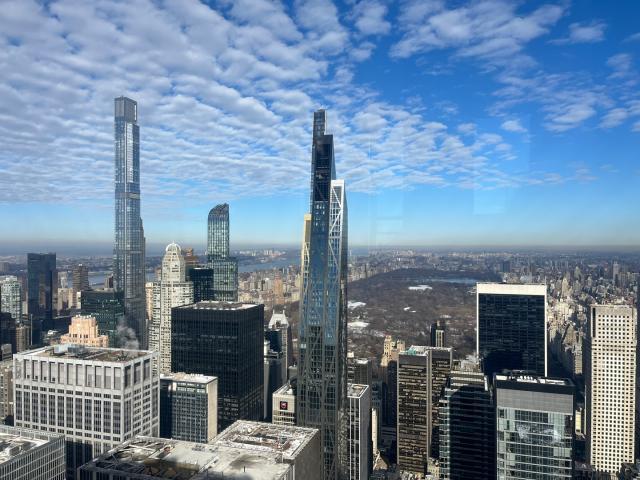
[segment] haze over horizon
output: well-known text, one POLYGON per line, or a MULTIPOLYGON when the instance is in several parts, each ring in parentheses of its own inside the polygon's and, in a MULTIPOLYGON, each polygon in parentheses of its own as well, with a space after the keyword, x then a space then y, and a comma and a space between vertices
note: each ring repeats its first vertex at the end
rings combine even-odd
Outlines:
POLYGON ((609 9, 604 2, 553 2, 531 5, 497 1, 461 2, 452 7, 438 1, 407 0, 393 5, 377 0, 332 3, 328 0, 281 2, 246 0, 233 2, 157 4, 141 0, 127 4, 62 0, 41 5, 30 1, 8 2, 0 21, 1 104, 0 213, 3 235, 0 251, 113 243, 113 98, 125 94, 138 102, 141 143, 142 218, 150 248, 174 241, 187 247, 205 244, 207 211, 217 203, 230 203, 231 246, 299 246, 308 199, 312 111, 323 106, 328 112, 330 133, 334 134, 338 177, 345 178, 349 211, 349 244, 355 247, 418 246, 550 246, 640 246, 640 225, 636 222, 640 136, 640 101, 638 67, 640 3, 628 1, 609 9))

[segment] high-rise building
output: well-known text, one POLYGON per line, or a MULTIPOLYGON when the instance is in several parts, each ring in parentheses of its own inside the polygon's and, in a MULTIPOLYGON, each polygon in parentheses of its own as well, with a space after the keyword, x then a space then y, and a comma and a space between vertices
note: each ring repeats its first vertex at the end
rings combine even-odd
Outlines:
POLYGON ((285 313, 276 313, 274 312, 269 322, 266 334, 267 338, 269 338, 272 350, 280 351, 283 353, 286 371, 293 363, 293 340, 291 327, 285 313), (274 337, 278 337, 278 341, 276 342, 274 337))
POLYGON ((65 444, 64 435, 59 433, 31 430, 22 428, 6 426, 0 426, 0 444, 3 449, 0 453, 0 478, 7 480, 65 480, 65 444))
POLYGON ((438 403, 440 395, 445 385, 452 366, 452 349, 422 346, 413 346, 399 354, 397 373, 397 461, 402 470, 420 475, 426 473, 429 457, 438 458, 437 447, 439 443, 439 429, 438 403))
POLYGON ((196 303, 202 301, 211 301, 215 300, 214 285, 213 268, 203 267, 194 267, 189 270, 187 279, 193 283, 194 297, 194 302, 196 303))
POLYGON ((623 305, 595 305, 591 307, 585 346, 585 368, 587 461, 598 471, 613 477, 619 472, 622 463, 634 462, 634 440, 636 420, 635 413, 637 389, 637 315, 634 307, 623 305))
POLYGON ((390 428, 395 432, 397 421, 397 364, 400 352, 406 349, 404 340, 394 339, 389 335, 386 335, 383 347, 383 354, 380 362, 381 376, 384 383, 383 394, 385 399, 382 415, 382 423, 390 428))
POLYGON ((59 345, 54 347, 46 347, 14 354, 15 426, 44 431, 64 431, 66 441, 67 469, 67 480, 74 480, 77 467, 98 455, 139 434, 157 435, 159 428, 159 379, 151 367, 157 354, 149 351, 96 348, 80 346, 59 345))
POLYGON ((80 470, 80 480, 179 480, 321 480, 320 441, 318 430, 256 422, 238 421, 223 432, 209 444, 200 444, 177 440, 139 436, 82 466, 80 470))
POLYGON ((445 335, 446 331, 444 322, 439 320, 431 325, 430 335, 431 337, 431 346, 436 347, 446 347, 446 340, 445 335))
POLYGON ((13 424, 14 416, 14 397, 13 374, 13 362, 12 358, 1 361, 0 364, 0 424, 13 424))
POLYGON ((372 470, 371 393, 370 386, 348 383, 347 396, 347 447, 346 470, 348 480, 368 480, 372 470))
POLYGON ((349 353, 347 357, 347 377, 348 383, 367 385, 371 386, 373 381, 373 372, 371 360, 366 358, 355 358, 352 353, 349 353))
POLYGON ((27 256, 27 306, 31 327, 32 338, 30 343, 34 345, 39 345, 42 340, 43 333, 54 328, 53 320, 54 316, 54 308, 58 282, 56 264, 56 253, 43 254, 29 253, 27 256))
POLYGON ((297 424, 295 403, 297 384, 297 379, 292 379, 273 393, 272 400, 272 423, 282 425, 291 425, 293 426, 297 424))
POLYGON ((160 281, 154 282, 153 291, 153 312, 149 332, 149 349, 159 352, 159 370, 161 374, 167 374, 171 372, 171 309, 175 307, 193 303, 193 283, 186 281, 185 263, 179 245, 171 243, 166 248, 162 263, 160 281))
POLYGON ((299 425, 318 428, 321 433, 323 460, 323 475, 325 480, 332 480, 344 476, 344 433, 347 384, 346 380, 347 310, 347 217, 346 194, 343 180, 335 180, 335 168, 333 136, 325 134, 326 113, 323 109, 314 113, 312 150, 311 199, 311 221, 309 225, 309 255, 304 267, 300 312, 299 343, 298 396, 296 403, 299 425))
POLYGON ((497 439, 497 478, 518 480, 531 479, 546 480, 573 479, 574 406, 575 385, 570 381, 562 379, 553 379, 525 374, 510 373, 508 374, 496 374, 494 378, 497 439))
POLYGON ((140 209, 140 135, 138 122, 137 102, 125 97, 119 97, 114 100, 115 104, 114 121, 115 147, 115 236, 113 274, 114 287, 116 291, 124 291, 124 296, 126 323, 134 331, 138 341, 142 347, 146 347, 145 278, 145 241, 140 209))
POLYGON ((517 284, 477 283, 477 352, 483 363, 483 371, 491 378, 493 374, 504 369, 526 371, 546 377, 548 365, 547 358, 546 284, 517 284))
POLYGON ((16 352, 20 352, 29 349, 31 345, 31 326, 25 323, 20 323, 16 324, 15 331, 15 340, 16 352))
POLYGON ((262 418, 267 422, 271 422, 272 416, 272 394, 286 382, 287 371, 285 364, 284 356, 282 351, 275 351, 270 348, 270 341, 264 340, 264 360, 263 403, 263 414, 262 418))
POLYGON ((68 333, 61 336, 60 343, 65 344, 72 344, 96 347, 109 347, 109 337, 106 335, 100 335, 96 318, 91 316, 76 315, 72 318, 68 333))
POLYGON ((206 301, 174 308, 172 312, 172 371, 177 372, 195 373, 218 377, 218 430, 222 431, 238 419, 260 420, 262 416, 263 394, 264 305, 206 301))
POLYGON ((496 478, 496 457, 495 444, 496 438, 495 409, 486 377, 478 368, 452 371, 439 404, 440 433, 439 466, 441 480, 461 480, 487 478, 496 478))
POLYGON ((230 257, 229 240, 229 204, 221 204, 216 206, 209 212, 208 221, 208 231, 207 258, 208 266, 213 269, 213 281, 214 299, 220 301, 228 301, 233 302, 237 301, 238 287, 238 263, 236 257, 230 257))
POLYGON ((202 443, 207 443, 214 439, 217 434, 217 413, 218 381, 216 377, 195 374, 174 373, 160 376, 160 437, 202 443))
POLYGON ((0 312, 9 313, 15 321, 21 320, 22 314, 22 291, 21 284, 16 276, 4 276, 0 278, 0 312))
POLYGON ((116 291, 113 289, 101 289, 97 290, 86 290, 81 292, 81 314, 93 317, 97 320, 98 331, 100 335, 107 335, 109 339, 109 347, 124 347, 118 332, 118 327, 122 328, 125 324, 124 295, 124 291, 116 291))
POLYGON ((89 271, 87 265, 79 264, 74 266, 72 272, 72 301, 74 307, 77 306, 77 301, 78 295, 82 292, 90 289, 89 278, 89 271))
POLYGON ((16 329, 16 323, 10 313, 0 312, 0 348, 6 348, 10 353, 16 351, 15 335, 16 329))

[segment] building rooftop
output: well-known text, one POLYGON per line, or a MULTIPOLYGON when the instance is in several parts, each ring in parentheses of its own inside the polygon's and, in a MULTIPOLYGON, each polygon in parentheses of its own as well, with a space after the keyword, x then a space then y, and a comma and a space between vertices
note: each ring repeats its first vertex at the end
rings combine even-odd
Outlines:
POLYGON ((108 348, 90 347, 72 344, 61 344, 39 348, 32 350, 21 352, 18 355, 29 357, 48 357, 86 360, 117 363, 125 363, 151 354, 154 352, 143 350, 134 350, 114 348, 108 348))
POLYGON ((37 447, 44 445, 50 441, 52 437, 57 437, 62 435, 52 434, 14 427, 0 426, 0 464, 4 463, 37 447))
POLYGON ((494 294, 517 295, 546 295, 547 289, 546 284, 513 284, 503 283, 479 282, 477 285, 477 294, 494 294))
POLYGON ((111 473, 126 472, 130 474, 147 475, 149 479, 194 480, 204 480, 210 478, 233 478, 269 480, 279 480, 285 477, 295 455, 319 432, 314 429, 245 421, 238 421, 219 435, 215 440, 208 444, 203 444, 167 439, 139 436, 84 465, 83 470, 107 472, 111 473))
POLYGON ((368 385, 356 384, 348 383, 347 386, 347 396, 350 397, 357 397, 355 398, 361 397, 364 393, 369 387, 368 385))
POLYGON ((548 385, 561 386, 568 386, 573 387, 574 384, 569 379, 559 378, 552 378, 517 372, 510 372, 512 373, 495 374, 495 381, 508 382, 512 382, 526 384, 548 385))
POLYGON ((217 380, 218 377, 199 374, 190 374, 182 372, 177 373, 163 374, 159 375, 161 380, 169 380, 177 382, 197 383, 202 384, 207 384, 217 380))
POLYGON ((174 308, 183 309, 215 310, 240 310, 253 308, 258 306, 257 304, 236 302, 216 301, 201 301, 196 303, 180 306, 174 308))
POLYGON ((414 355, 418 356, 422 355, 422 356, 426 355, 428 351, 435 352, 444 352, 451 355, 452 349, 451 347, 440 347, 424 346, 420 346, 412 345, 407 349, 399 353, 403 355, 414 355))

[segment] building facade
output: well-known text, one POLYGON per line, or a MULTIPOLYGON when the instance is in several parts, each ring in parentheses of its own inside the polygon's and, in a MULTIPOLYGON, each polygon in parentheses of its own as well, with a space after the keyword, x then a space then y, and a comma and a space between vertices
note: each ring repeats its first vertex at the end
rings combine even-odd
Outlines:
POLYGON ((585 339, 585 369, 587 460, 597 471, 615 477, 623 463, 634 462, 634 440, 636 420, 637 370, 637 315, 634 307, 623 305, 595 305, 591 307, 587 335, 585 339))
POLYGON ((167 374, 171 372, 171 309, 175 307, 193 303, 193 284, 186 281, 185 263, 179 245, 172 243, 166 247, 162 263, 160 281, 154 282, 153 287, 153 310, 149 332, 149 349, 159 353, 159 363, 158 367, 161 374, 167 374))
POLYGON ((137 102, 125 97, 119 97, 114 100, 115 170, 115 233, 113 279, 115 290, 124 292, 126 323, 133 330, 141 346, 146 346, 145 281, 145 242, 140 207, 140 134, 138 120, 137 102))
POLYGON ((98 326, 98 331, 100 335, 107 335, 109 342, 109 348, 122 347, 118 333, 118 325, 123 326, 125 322, 124 292, 111 289, 102 289, 98 290, 81 291, 81 314, 95 318, 98 326))
POLYGON ((285 313, 275 313, 274 311, 268 325, 268 331, 279 338, 279 348, 276 348, 275 342, 271 340, 271 348, 283 353, 285 364, 285 369, 287 369, 294 364, 293 357, 293 340, 291 327, 285 313))
POLYGON ((160 437, 202 443, 207 443, 214 439, 217 434, 217 417, 218 379, 214 377, 194 374, 174 373, 160 376, 160 437))
POLYGON ((213 269, 206 267, 195 267, 188 270, 188 280, 192 282, 194 293, 194 303, 197 303, 201 301, 211 301, 215 300, 214 288, 213 269))
POLYGON ((370 386, 349 383, 347 393, 347 448, 346 471, 348 480, 368 480, 372 470, 372 433, 371 410, 371 390, 370 386))
POLYGON ((65 344, 74 344, 95 347, 102 347, 104 348, 109 346, 109 337, 106 335, 100 335, 98 329, 97 321, 95 317, 78 315, 72 318, 68 333, 61 336, 60 343, 65 344))
POLYGON ((0 452, 0 478, 4 480, 65 480, 65 445, 64 436, 58 433, 37 431, 15 427, 0 426, 0 444, 3 448, 0 452))
POLYGON ((30 253, 27 256, 27 307, 31 329, 32 338, 30 343, 34 345, 38 345, 42 342, 43 333, 53 328, 54 308, 56 301, 58 278, 56 264, 56 253, 50 253, 44 254, 30 253))
POLYGON ((297 380, 293 379, 274 392, 272 400, 272 423, 280 425, 289 425, 293 426, 297 424, 296 413, 296 407, 295 402, 296 396, 297 380))
POLYGON ((159 380, 151 368, 157 354, 149 351, 111 349, 61 345, 54 347, 46 347, 14 354, 15 416, 15 426, 64 434, 66 441, 67 480, 73 480, 78 467, 92 458, 140 434, 157 435, 159 430, 159 380))
POLYGON ((14 418, 14 394, 13 371, 13 362, 12 358, 1 361, 0 364, 0 423, 12 425, 14 418))
POLYGON ((494 378, 497 437, 496 448, 497 479, 567 480, 573 478, 573 461, 575 386, 571 381, 518 374, 497 374, 494 378))
POLYGON ((312 148, 311 199, 311 216, 309 238, 309 254, 304 266, 302 295, 300 306, 298 390, 297 407, 299 424, 308 427, 318 428, 321 433, 323 457, 323 472, 325 480, 332 480, 344 476, 344 459, 340 457, 343 450, 347 383, 346 379, 347 313, 347 216, 346 195, 343 181, 335 179, 335 166, 333 136, 325 134, 326 122, 326 111, 319 110, 314 113, 312 148))
POLYGON ((89 278, 89 271, 87 265, 79 264, 74 266, 72 272, 72 295, 73 307, 77 307, 78 297, 82 292, 90 289, 89 278))
POLYGON ((208 267, 213 268, 213 280, 214 300, 235 302, 238 298, 238 264, 236 258, 230 257, 229 240, 230 235, 229 222, 229 205, 225 203, 216 206, 209 212, 208 221, 207 256, 208 267))
POLYGON ((547 376, 547 342, 546 285, 538 284, 518 284, 478 283, 476 303, 477 333, 477 353, 483 364, 483 371, 491 378, 493 374, 504 369, 511 370, 528 371, 541 376, 547 376))
POLYGON ((16 322, 22 319, 22 287, 16 276, 4 276, 0 278, 0 312, 9 313, 16 322))
POLYGON ((218 377, 218 428, 220 432, 238 419, 261 420, 263 412, 263 396, 264 306, 260 305, 223 302, 200 302, 196 304, 177 307, 172 310, 172 371, 177 372, 195 373, 218 377))

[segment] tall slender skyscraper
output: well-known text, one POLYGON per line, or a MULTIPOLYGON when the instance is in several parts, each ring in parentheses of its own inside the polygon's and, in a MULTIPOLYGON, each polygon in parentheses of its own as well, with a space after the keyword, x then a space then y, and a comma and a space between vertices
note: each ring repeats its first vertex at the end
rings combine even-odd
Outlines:
POLYGON ((139 127, 137 123, 137 102, 125 97, 117 97, 115 101, 115 122, 114 126, 115 140, 115 239, 113 273, 115 290, 124 292, 126 324, 134 330, 140 344, 144 347, 147 342, 145 314, 145 251, 143 227, 140 212, 140 169, 139 146, 139 127))
POLYGON ((300 425, 319 428, 323 446, 323 473, 326 480, 344 477, 344 433, 347 384, 346 380, 347 264, 347 218, 346 197, 343 180, 335 180, 335 168, 333 136, 325 134, 326 113, 323 109, 314 113, 312 152, 312 165, 311 218, 309 236, 309 255, 303 282, 299 334, 300 361, 298 378, 297 405, 300 425))
POLYGON ((53 328, 53 315, 58 282, 56 263, 56 253, 51 253, 45 254, 29 253, 27 256, 27 303, 28 313, 31 324, 31 330, 32 334, 31 343, 37 345, 41 344, 43 332, 53 328))
POLYGON ((0 312, 10 313, 14 321, 18 321, 21 320, 22 312, 22 289, 17 277, 13 276, 0 277, 0 312))
POLYGON ((225 203, 216 206, 209 212, 208 221, 207 256, 208 266, 213 269, 213 292, 214 300, 223 301, 237 301, 238 285, 238 263, 236 257, 229 257, 229 205, 225 203))

